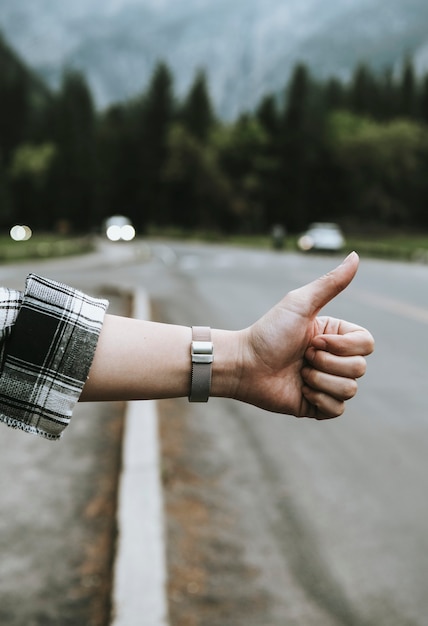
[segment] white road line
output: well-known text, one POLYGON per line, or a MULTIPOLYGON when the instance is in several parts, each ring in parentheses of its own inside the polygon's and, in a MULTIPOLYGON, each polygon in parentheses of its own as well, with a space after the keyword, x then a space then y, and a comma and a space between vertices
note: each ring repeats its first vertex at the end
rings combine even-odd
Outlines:
MULTIPOLYGON (((163 500, 160 473, 160 461, 157 411, 155 402, 150 401, 128 402, 123 445, 123 466, 120 480, 118 510, 118 543, 114 570, 113 609, 114 613, 112 626, 168 626, 168 617, 166 591, 167 578, 163 500)), ((135 317, 149 319, 149 307, 143 292, 136 292, 135 297, 135 317)))

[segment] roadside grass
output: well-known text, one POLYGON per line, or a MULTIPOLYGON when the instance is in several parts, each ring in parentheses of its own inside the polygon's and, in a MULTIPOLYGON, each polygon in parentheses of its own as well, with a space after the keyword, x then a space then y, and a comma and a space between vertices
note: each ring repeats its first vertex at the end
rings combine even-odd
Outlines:
MULTIPOLYGON (((4 234, 0 236, 0 263, 15 262, 25 260, 70 256, 88 253, 95 249, 95 240, 92 236, 68 237, 51 234, 35 235, 28 241, 13 241, 8 235, 4 234)), ((363 257, 391 259, 428 263, 428 234, 395 233, 382 235, 346 235, 346 247, 342 254, 355 250, 363 257)), ((210 231, 191 232, 178 229, 151 229, 143 239, 173 239, 185 241, 202 241, 214 243, 222 243, 262 249, 270 249, 274 248, 272 238, 268 235, 226 235, 210 231)), ((291 251, 298 250, 296 235, 290 235, 285 238, 283 246, 278 250, 291 251)))
MULTIPOLYGON (((362 234, 356 235, 350 234, 346 236, 346 247, 342 254, 356 250, 361 257, 365 257, 402 260, 428 263, 428 233, 419 234, 407 233, 382 234, 384 235, 362 234)), ((190 232, 179 229, 151 229, 147 237, 183 240, 188 241, 203 241, 215 243, 225 243, 263 249, 274 248, 272 237, 267 234, 259 235, 226 235, 214 232, 190 232)), ((298 251, 297 241, 299 235, 288 235, 285 239, 281 250, 298 251)))
POLYGON ((61 257, 87 253, 95 249, 92 237, 63 237, 52 234, 44 234, 42 235, 34 235, 29 241, 14 241, 7 235, 0 235, 0 263, 5 263, 44 258, 61 257))
POLYGON ((350 237, 347 238, 347 247, 350 250, 355 250, 362 256, 388 259, 392 259, 412 261, 428 263, 428 235, 415 235, 397 234, 384 236, 350 237))

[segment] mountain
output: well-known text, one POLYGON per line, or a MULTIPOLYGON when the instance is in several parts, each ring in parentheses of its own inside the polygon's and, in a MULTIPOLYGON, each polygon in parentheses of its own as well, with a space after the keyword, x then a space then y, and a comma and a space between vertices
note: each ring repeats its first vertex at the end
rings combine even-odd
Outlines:
POLYGON ((1 0, 0 28, 7 40, 30 66, 53 87, 58 86, 64 67, 76 67, 85 72, 98 106, 134 96, 145 88, 155 65, 160 60, 166 61, 174 74, 176 94, 183 95, 193 80, 196 69, 206 69, 213 101, 218 112, 225 117, 232 117, 243 110, 254 107, 266 92, 277 92, 283 89, 295 64, 304 61, 316 77, 324 78, 333 75, 347 79, 358 62, 365 61, 377 70, 390 66, 398 67, 407 53, 412 55, 417 69, 422 73, 428 72, 428 2, 424 0, 285 0, 75 0, 68 2, 48 0, 1 0))

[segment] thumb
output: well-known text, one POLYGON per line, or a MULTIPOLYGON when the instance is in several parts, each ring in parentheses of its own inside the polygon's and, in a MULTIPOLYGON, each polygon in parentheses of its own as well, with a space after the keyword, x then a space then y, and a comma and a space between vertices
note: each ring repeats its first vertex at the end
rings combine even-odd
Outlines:
POLYGON ((357 252, 351 252, 341 264, 331 271, 299 289, 294 292, 298 296, 300 301, 305 303, 306 311, 307 316, 316 316, 320 310, 349 285, 358 270, 359 258, 357 252))

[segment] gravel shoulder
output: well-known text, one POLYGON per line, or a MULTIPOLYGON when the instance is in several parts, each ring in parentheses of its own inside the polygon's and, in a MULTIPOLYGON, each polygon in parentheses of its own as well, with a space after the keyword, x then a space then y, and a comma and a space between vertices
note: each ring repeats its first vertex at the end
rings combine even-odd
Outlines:
POLYGON ((269 595, 258 585, 258 569, 248 563, 240 535, 239 510, 235 509, 225 486, 227 479, 227 469, 216 452, 216 444, 192 417, 188 402, 180 400, 159 402, 159 415, 163 480, 166 514, 167 558, 169 578, 168 589, 168 601, 171 626, 252 626, 269 623, 269 595))

